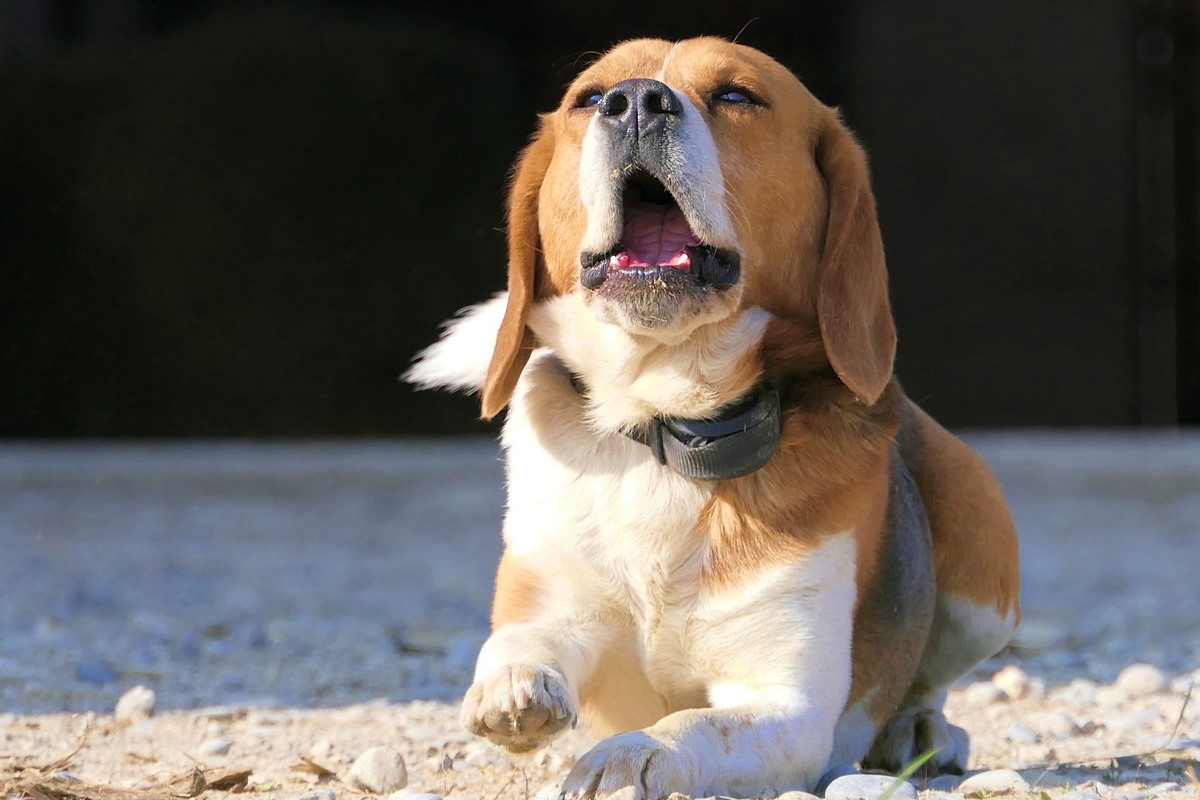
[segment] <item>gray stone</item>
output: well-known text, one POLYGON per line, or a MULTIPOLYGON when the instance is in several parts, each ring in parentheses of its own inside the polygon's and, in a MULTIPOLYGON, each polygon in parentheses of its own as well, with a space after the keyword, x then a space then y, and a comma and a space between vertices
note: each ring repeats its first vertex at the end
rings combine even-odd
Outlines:
MULTIPOLYGON (((824 794, 825 800, 876 800, 897 781, 894 777, 883 775, 854 774, 840 777, 831 782, 824 794)), ((906 781, 900 781, 898 786, 890 796, 896 800, 916 800, 917 792, 914 786, 906 781)))
POLYGON ((1116 685, 1122 689, 1132 697, 1141 697, 1163 691, 1167 686, 1167 679, 1163 672, 1156 666, 1144 663, 1135 663, 1122 670, 1116 680, 1116 685))
POLYGON ((978 796, 985 793, 992 794, 997 794, 1029 790, 1029 784, 1016 771, 1009 769, 998 769, 978 773, 967 778, 960 784, 959 790, 969 796, 978 796))
POLYGON ((153 716, 156 708, 156 695, 153 690, 143 685, 136 685, 124 693, 116 703, 114 715, 118 724, 127 726, 136 724, 153 716))
POLYGON ((231 747, 231 742, 223 738, 210 738, 201 742, 197 749, 198 755, 205 756, 214 756, 226 755, 229 751, 231 747))
POLYGON ((326 788, 321 788, 306 793, 296 798, 296 800, 336 800, 336 794, 332 789, 326 788))
POLYGON ((824 796, 827 789, 832 782, 837 779, 844 776, 861 774, 857 769, 850 765, 842 764, 838 764, 827 770, 818 780, 813 792, 819 796, 824 796))
POLYGON ((801 791, 788 791, 778 796, 775 800, 820 800, 818 796, 816 795, 801 791))
POLYGON ((390 794, 405 787, 408 779, 406 766, 401 755, 395 749, 376 745, 364 751, 355 759, 347 775, 346 781, 350 786, 364 789, 377 794, 390 794))

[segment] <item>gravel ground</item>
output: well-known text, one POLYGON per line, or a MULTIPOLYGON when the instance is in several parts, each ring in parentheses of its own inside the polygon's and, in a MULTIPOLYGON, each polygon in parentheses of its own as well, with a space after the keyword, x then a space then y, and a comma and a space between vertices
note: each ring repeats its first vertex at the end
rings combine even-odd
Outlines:
MULTIPOLYGON (((456 706, 484 637, 503 498, 502 472, 494 442, 406 441, 382 443, 67 445, 5 445, 0 452, 0 793, 38 798, 187 796, 201 789, 190 772, 199 764, 210 785, 252 789, 267 798, 324 800, 390 793, 399 780, 373 785, 352 763, 371 747, 388 747, 404 758, 408 788, 452 797, 511 798, 549 795, 588 740, 578 731, 540 754, 514 759, 457 729, 456 706), (131 694, 116 719, 117 699, 139 684, 154 691, 131 694)), ((1200 797, 1186 770, 1200 758, 1200 689, 1186 702, 1200 667, 1200 436, 1179 434, 991 433, 968 436, 991 461, 1007 488, 1022 536, 1026 621, 1016 645, 978 669, 949 697, 949 716, 972 732, 976 770, 1018 769, 1023 777, 991 772, 963 785, 944 779, 919 787, 927 800, 1045 792, 1071 800, 1200 797)))

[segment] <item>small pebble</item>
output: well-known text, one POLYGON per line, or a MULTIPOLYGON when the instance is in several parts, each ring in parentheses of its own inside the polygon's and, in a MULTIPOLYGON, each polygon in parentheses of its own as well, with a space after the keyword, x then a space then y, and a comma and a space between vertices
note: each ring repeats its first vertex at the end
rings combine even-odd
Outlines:
POLYGON ((935 790, 922 791, 920 795, 921 800, 965 800, 965 795, 958 792, 947 792, 935 790))
POLYGON ((1063 794, 1058 800, 1101 800, 1100 794, 1092 790, 1073 790, 1063 794))
POLYGON ((978 795, 982 793, 996 794, 1029 790, 1029 785, 1016 771, 1009 769, 998 769, 978 773, 967 778, 960 784, 959 790, 967 795, 978 795))
POLYGON ((392 748, 377 746, 363 751, 354 761, 347 775, 346 781, 349 785, 367 790, 379 794, 390 794, 405 787, 408 779, 406 766, 400 754, 392 748))
POLYGON ((1041 741, 1039 735, 1029 728, 1021 724, 1017 723, 1010 726, 1005 733, 1006 737, 1009 741, 1031 744, 1041 741))
POLYGON ((82 781, 80 778, 73 774, 64 770, 53 772, 51 777, 71 783, 81 783, 82 781))
POLYGON ((1015 665, 1009 665, 1002 669, 993 676, 992 683, 1007 694, 1011 699, 1021 699, 1029 693, 1030 687, 1030 678, 1021 668, 1015 665))
POLYGON ((336 800, 336 794, 332 789, 322 788, 301 795, 295 800, 336 800))
POLYGON ((1038 716, 1033 720, 1035 728, 1055 738, 1067 738, 1075 735, 1081 730, 1073 719, 1065 713, 1060 711, 1051 711, 1038 716))
MULTIPOLYGON (((884 775, 853 774, 839 777, 827 787, 824 796, 827 800, 875 800, 893 785, 895 778, 884 775)), ((916 800, 917 792, 914 786, 903 780, 891 795, 896 800, 916 800)))
POLYGON ((134 725, 147 719, 154 714, 156 707, 156 695, 153 690, 143 685, 136 685, 124 693, 116 704, 114 714, 117 723, 123 726, 134 725))
POLYGON ((403 789, 388 796, 387 800, 444 800, 440 795, 407 789, 403 789))
POLYGON ((1116 679, 1116 685, 1122 689, 1132 697, 1141 697, 1159 692, 1166 688, 1167 680, 1163 672, 1154 665, 1142 663, 1137 663, 1124 668, 1116 679))
POLYGON ((226 755, 229 751, 231 747, 231 742, 222 738, 212 738, 204 740, 198 747, 197 751, 199 755, 203 756, 226 755))
POLYGON ((801 791, 788 791, 778 796, 775 800, 821 800, 816 795, 801 791))
POLYGON ((1008 698, 1004 691, 990 682, 979 682, 968 687, 965 694, 965 699, 968 705, 977 708, 1004 701, 1008 698))

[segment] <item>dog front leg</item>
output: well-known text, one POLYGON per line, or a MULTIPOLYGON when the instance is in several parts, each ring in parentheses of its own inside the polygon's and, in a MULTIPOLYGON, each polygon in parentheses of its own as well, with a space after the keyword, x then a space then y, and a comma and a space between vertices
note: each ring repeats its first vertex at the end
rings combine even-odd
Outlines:
POLYGON ((572 800, 588 800, 612 796, 657 800, 678 791, 693 796, 727 795, 737 797, 772 796, 791 789, 811 789, 824 770, 831 750, 836 714, 797 702, 781 703, 764 700, 729 708, 685 710, 673 713, 647 729, 609 737, 584 755, 564 781, 563 795, 572 800))

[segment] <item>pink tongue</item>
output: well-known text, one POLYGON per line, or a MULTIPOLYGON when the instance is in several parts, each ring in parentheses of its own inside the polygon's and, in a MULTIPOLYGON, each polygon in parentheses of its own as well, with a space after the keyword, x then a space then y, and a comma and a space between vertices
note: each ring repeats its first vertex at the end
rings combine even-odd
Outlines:
POLYGON ((691 231, 680 209, 676 206, 634 202, 626 205, 625 210, 626 221, 621 242, 629 257, 627 265, 621 258, 622 265, 632 267, 666 265, 688 269, 691 258, 684 252, 687 247, 699 245, 699 241, 691 231))

